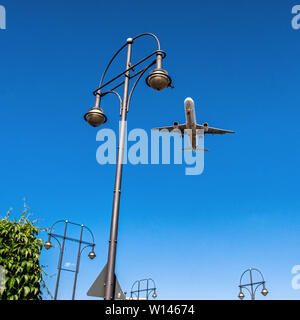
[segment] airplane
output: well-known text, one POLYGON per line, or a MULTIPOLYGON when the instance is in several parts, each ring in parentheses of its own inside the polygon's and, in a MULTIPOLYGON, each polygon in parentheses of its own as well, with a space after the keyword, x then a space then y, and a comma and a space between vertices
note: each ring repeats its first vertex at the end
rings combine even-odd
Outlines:
MULTIPOLYGON (((179 132, 183 138, 183 134, 188 134, 190 140, 191 148, 195 152, 200 150, 203 151, 208 151, 207 149, 203 149, 197 148, 197 129, 203 130, 203 134, 217 134, 234 133, 234 131, 226 130, 210 127, 209 128, 208 123, 203 123, 203 126, 196 123, 195 111, 194 107, 194 103, 193 98, 187 97, 184 102, 186 117, 186 124, 179 124, 178 122, 174 122, 172 126, 163 127, 151 129, 154 130, 173 132, 179 132)), ((189 149, 184 149, 187 150, 189 149)))

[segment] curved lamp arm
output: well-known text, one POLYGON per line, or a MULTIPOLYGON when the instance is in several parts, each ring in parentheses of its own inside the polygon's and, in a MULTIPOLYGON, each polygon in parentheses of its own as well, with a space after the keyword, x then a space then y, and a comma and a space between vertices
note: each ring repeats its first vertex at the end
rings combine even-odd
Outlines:
POLYGON ((259 287, 263 285, 264 282, 263 282, 259 284, 258 284, 255 289, 254 292, 254 297, 256 293, 256 292, 259 287))
POLYGON ((253 268, 251 269, 256 271, 261 275, 263 282, 265 282, 262 272, 258 269, 257 268, 253 268))
POLYGON ((61 252, 61 247, 62 249, 60 241, 54 236, 53 235, 49 233, 49 236, 53 238, 58 242, 60 249, 61 252))
POLYGON ((129 111, 129 107, 132 95, 135 88, 137 84, 141 78, 150 67, 155 64, 156 61, 155 60, 151 63, 145 68, 143 70, 135 82, 130 92, 127 103, 127 112, 129 111))
POLYGON ((61 222, 65 222, 65 223, 69 221, 67 220, 59 220, 55 222, 51 227, 49 231, 49 235, 50 234, 56 224, 61 222))
POLYGON ((92 237, 93 242, 93 246, 95 246, 94 236, 92 232, 87 226, 83 226, 83 228, 87 229, 90 233, 92 237))
POLYGON ((107 94, 111 93, 115 94, 118 98, 120 103, 120 116, 121 114, 122 104, 122 100, 120 95, 119 95, 116 91, 110 90, 108 91, 107 91, 101 94, 101 97, 105 96, 107 94))
MULTIPOLYGON (((126 43, 116 52, 110 60, 101 77, 100 84, 99 83, 99 88, 101 88, 104 78, 110 66, 119 53, 129 44, 127 43, 126 43)), ((133 41, 143 36, 149 36, 153 37, 156 41, 157 42, 158 50, 158 51, 162 50, 160 48, 160 43, 158 39, 154 34, 150 33, 143 33, 138 35, 131 39, 133 40, 133 41)))
POLYGON ((242 279, 245 273, 249 271, 250 271, 250 269, 246 269, 248 270, 245 270, 242 274, 240 278, 240 287, 241 285, 242 279))
POLYGON ((103 73, 100 81, 99 88, 101 88, 103 80, 104 80, 104 77, 111 64, 116 57, 123 49, 124 48, 129 44, 127 43, 123 45, 113 56, 109 62, 106 68, 103 73))
POLYGON ((246 289, 249 293, 251 298, 252 296, 252 295, 249 289, 246 287, 241 287, 241 292, 242 290, 242 288, 246 289))
POLYGON ((81 254, 84 250, 85 248, 90 247, 94 247, 94 245, 87 245, 85 246, 81 249, 80 254, 81 256, 81 254))
MULTIPOLYGON (((148 288, 147 292, 146 292, 147 298, 147 300, 152 291, 155 293, 156 291, 156 286, 154 280, 152 278, 148 278, 146 279, 136 280, 133 284, 131 288, 130 296, 132 299, 132 295, 138 296, 140 291, 139 289, 137 290, 133 290, 136 284, 139 283, 139 286, 141 282, 147 281, 149 283, 150 280, 153 284, 153 288, 148 288), (138 291, 138 295, 137 293, 138 291)), ((144 289, 140 290, 142 291, 147 291, 144 289)))
POLYGON ((156 41, 157 42, 158 50, 161 50, 160 45, 160 43, 157 37, 158 36, 153 35, 155 34, 149 33, 142 33, 138 35, 133 38, 133 41, 138 38, 144 36, 149 36, 153 37, 156 41))
MULTIPOLYGON (((264 283, 265 281, 262 273, 259 269, 255 268, 251 268, 251 270, 255 270, 256 271, 260 274, 263 281, 264 283)), ((248 270, 245 270, 242 274, 240 278, 240 284, 241 286, 241 282, 243 277, 246 272, 250 272, 250 269, 246 269, 248 270)))

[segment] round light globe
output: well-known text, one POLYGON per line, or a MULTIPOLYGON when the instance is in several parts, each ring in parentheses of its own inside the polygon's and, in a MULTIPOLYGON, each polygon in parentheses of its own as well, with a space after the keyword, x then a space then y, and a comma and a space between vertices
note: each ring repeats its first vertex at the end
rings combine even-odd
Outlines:
POLYGON ((146 80, 147 85, 151 87, 151 88, 155 90, 160 91, 166 88, 170 85, 171 81, 169 76, 168 75, 167 71, 166 71, 162 69, 156 69, 152 70, 146 80))
POLYGON ((265 288, 264 288, 261 293, 262 293, 263 296, 266 296, 268 294, 268 290, 265 288))
POLYGON ((244 299, 245 296, 243 292, 240 292, 238 296, 241 300, 244 299))
POLYGON ((94 251, 91 251, 88 256, 89 256, 90 259, 94 259, 96 257, 96 253, 95 255, 94 251))
POLYGON ((92 108, 91 107, 85 115, 84 118, 91 126, 96 127, 100 126, 101 125, 107 121, 107 117, 105 116, 104 112, 101 108, 95 107, 92 108))
POLYGON ((157 298, 157 294, 154 292, 152 296, 154 299, 157 298))
POLYGON ((44 245, 45 249, 47 249, 47 250, 51 248, 52 246, 51 242, 49 241, 47 241, 44 245))

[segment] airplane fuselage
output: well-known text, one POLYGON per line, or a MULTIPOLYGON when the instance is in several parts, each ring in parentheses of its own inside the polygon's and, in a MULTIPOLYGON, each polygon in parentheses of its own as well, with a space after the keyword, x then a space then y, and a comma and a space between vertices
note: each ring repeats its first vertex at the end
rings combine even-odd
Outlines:
POLYGON ((186 127, 192 131, 190 132, 188 131, 187 133, 189 136, 192 149, 195 151, 197 147, 196 130, 196 119, 194 105, 193 101, 190 99, 186 99, 185 101, 185 105, 186 123, 186 127))
MULTIPOLYGON (((180 133, 183 138, 185 134, 189 136, 190 144, 192 148, 195 152, 198 151, 207 151, 209 150, 198 148, 197 137, 201 134, 217 134, 234 133, 234 131, 227 130, 211 127, 207 123, 199 124, 196 123, 196 118, 195 114, 194 101, 190 98, 186 98, 184 102, 185 111, 186 119, 186 124, 179 124, 178 122, 174 122, 172 126, 162 127, 151 129, 154 130, 173 132, 175 130, 180 133)), ((186 148, 186 150, 190 148, 186 148)))

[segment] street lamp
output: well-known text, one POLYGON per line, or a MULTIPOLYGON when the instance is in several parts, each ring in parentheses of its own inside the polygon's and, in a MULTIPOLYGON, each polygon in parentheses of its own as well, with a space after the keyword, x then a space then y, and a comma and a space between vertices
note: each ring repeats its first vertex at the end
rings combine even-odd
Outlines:
POLYGON ((243 289, 246 289, 250 294, 252 300, 255 300, 256 289, 257 290, 261 285, 263 288, 261 292, 262 295, 265 296, 268 294, 268 291, 265 286, 265 281, 261 271, 255 268, 250 268, 243 272, 242 276, 241 274, 240 282, 240 286, 239 284, 240 291, 238 295, 238 298, 242 299, 241 300, 245 298, 245 296, 243 292, 243 289), (249 272, 250 274, 250 283, 242 284, 242 280, 245 274, 249 272), (253 282, 253 271, 257 272, 260 276, 262 280, 263 281, 253 282), (250 290, 247 288, 250 287, 250 290))
POLYGON ((133 285, 132 286, 129 300, 135 300, 133 299, 141 300, 141 292, 145 292, 145 299, 148 300, 149 300, 150 295, 152 292, 152 298, 156 299, 157 297, 156 289, 157 290, 154 280, 150 278, 146 279, 144 279, 135 281, 133 285), (150 285, 152 282, 152 288, 150 285), (134 290, 135 287, 137 287, 138 288, 134 290), (143 285, 144 283, 144 287, 143 285))
POLYGON ((84 118, 91 126, 95 127, 99 126, 107 121, 107 117, 105 116, 104 112, 101 108, 97 107, 93 107, 92 109, 91 107, 85 115, 84 118))
POLYGON ((94 248, 95 246, 93 233, 91 231, 88 227, 66 220, 59 220, 52 225, 48 234, 48 240, 44 245, 45 249, 49 250, 53 246, 51 242, 51 238, 54 238, 58 242, 60 249, 60 253, 58 265, 58 271, 55 291, 54 300, 57 300, 57 296, 60 278, 61 270, 73 272, 75 273, 75 275, 73 287, 72 300, 76 299, 75 298, 75 293, 78 273, 79 271, 79 266, 81 254, 84 249, 91 246, 91 250, 88 255, 90 259, 93 259, 97 256, 94 252, 94 248), (70 240, 70 241, 79 243, 76 267, 75 271, 70 269, 62 268, 63 255, 64 251, 65 244, 65 240, 70 240), (80 226, 81 230, 79 240, 74 238, 67 237, 67 228, 68 224, 80 226), (58 234, 53 233, 54 226, 57 224, 62 222, 65 223, 64 233, 63 236, 58 234), (93 241, 92 243, 88 242, 82 240, 83 236, 83 230, 85 229, 91 234, 93 241), (57 238, 63 239, 62 244, 60 242, 57 238), (81 249, 82 244, 86 246, 81 249))
POLYGON ((119 143, 117 161, 113 205, 111 223, 110 236, 106 276, 105 283, 105 291, 104 296, 105 300, 113 300, 115 287, 115 268, 119 211, 123 162, 126 122, 126 120, 132 95, 137 84, 146 71, 156 64, 156 68, 152 70, 146 79, 146 84, 155 90, 160 91, 168 87, 174 87, 171 79, 166 70, 162 69, 162 61, 166 56, 165 52, 161 51, 159 39, 153 33, 143 33, 132 38, 128 38, 126 42, 112 57, 102 75, 99 86, 94 92, 95 98, 95 105, 87 111, 84 118, 91 126, 96 127, 105 123, 107 119, 102 108, 100 108, 101 99, 106 95, 110 93, 116 95, 120 103, 120 111, 121 121, 119 133, 119 143), (157 49, 153 52, 136 63, 132 65, 131 60, 132 46, 137 39, 145 36, 150 36, 156 41, 157 49), (125 70, 110 80, 103 84, 104 78, 111 64, 119 53, 127 46, 127 54, 125 70), (135 72, 135 68, 148 60, 153 56, 157 57, 145 67, 140 70, 135 72), (112 85, 112 88, 106 91, 102 89, 120 79, 121 76, 124 76, 124 80, 117 84, 112 85), (123 99, 115 90, 123 85, 123 99), (131 88, 129 93, 129 81, 137 77, 131 88), (131 71, 136 73, 131 75, 131 71))

